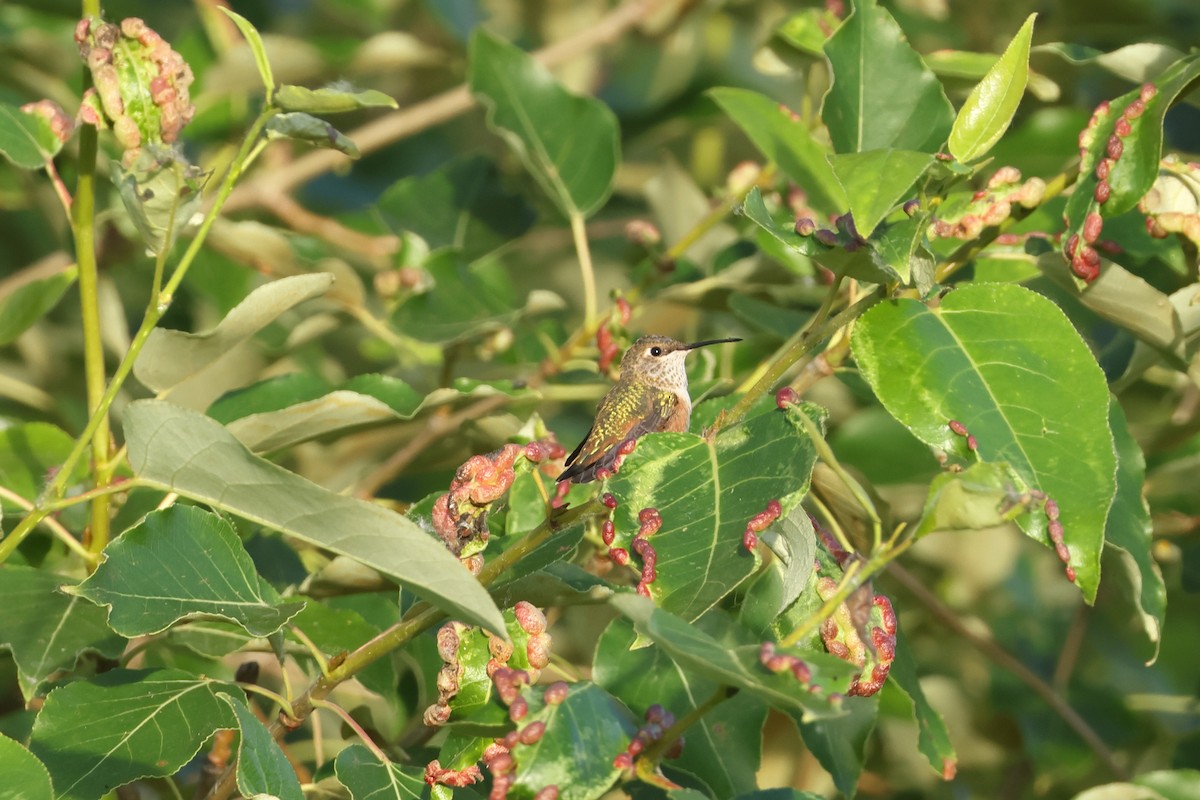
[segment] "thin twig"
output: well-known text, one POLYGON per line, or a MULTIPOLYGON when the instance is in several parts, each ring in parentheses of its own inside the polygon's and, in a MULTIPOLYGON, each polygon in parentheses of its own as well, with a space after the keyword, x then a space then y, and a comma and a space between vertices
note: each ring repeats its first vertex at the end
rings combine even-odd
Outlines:
POLYGON ((261 204, 264 209, 277 217, 292 230, 316 236, 340 249, 354 252, 373 260, 385 259, 398 251, 401 245, 400 238, 394 235, 373 236, 352 229, 331 218, 316 214, 309 210, 285 193, 274 193, 262 197, 261 204))
POLYGON ((901 584, 941 622, 999 666, 1011 673, 1032 690, 1083 740, 1104 763, 1118 780, 1128 780, 1128 774, 1098 735, 1078 713, 1046 682, 1004 649, 991 637, 978 634, 962 622, 954 612, 943 604, 918 578, 894 561, 889 568, 889 574, 901 584))
MULTIPOLYGON (((379 118, 348 133, 363 157, 403 139, 453 119, 471 109, 476 104, 465 84, 379 118)), ((315 150, 297 159, 282 169, 261 173, 238 188, 225 206, 228 213, 263 205, 268 197, 289 192, 313 179, 346 163, 346 156, 331 150, 315 150)), ((648 16, 663 0, 627 0, 609 14, 574 35, 535 52, 533 56, 546 67, 557 66, 617 39, 648 16)))

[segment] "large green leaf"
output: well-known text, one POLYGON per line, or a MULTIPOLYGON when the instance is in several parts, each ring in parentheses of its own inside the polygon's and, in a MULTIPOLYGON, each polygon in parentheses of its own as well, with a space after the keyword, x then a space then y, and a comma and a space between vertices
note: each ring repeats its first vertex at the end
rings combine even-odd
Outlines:
POLYGON ((721 432, 713 442, 695 434, 667 433, 645 435, 607 486, 619 503, 613 517, 617 533, 616 546, 628 547, 639 527, 638 514, 647 507, 657 508, 662 520, 661 528, 648 539, 657 553, 657 577, 649 586, 650 594, 661 607, 690 621, 699 617, 758 569, 759 557, 743 548, 743 535, 748 521, 765 510, 771 500, 780 501, 786 514, 807 488, 815 458, 814 446, 790 415, 803 413, 796 408, 780 411, 773 408, 721 432))
POLYGON ((334 763, 336 777, 350 792, 352 800, 420 800, 425 788, 422 770, 381 761, 366 747, 360 744, 353 744, 339 752, 334 763))
POLYGON ((488 594, 439 541, 407 519, 375 505, 338 495, 278 466, 253 456, 223 426, 203 415, 162 401, 137 401, 125 411, 125 429, 130 463, 142 481, 195 499, 363 563, 387 575, 456 618, 502 633, 503 619, 488 594))
POLYGON ((829 146, 820 144, 804 124, 787 109, 765 95, 747 89, 717 88, 707 92, 734 122, 742 129, 764 156, 778 165, 781 171, 807 193, 809 205, 827 214, 842 213, 848 208, 845 193, 826 160, 829 146))
POLYGON ((238 789, 245 798, 272 798, 276 800, 304 800, 304 795, 294 770, 277 742, 259 719, 240 701, 227 694, 221 694, 217 696, 229 705, 235 714, 241 735, 238 747, 236 780, 238 789))
POLYGON ((172 775, 189 761, 216 729, 233 726, 233 715, 220 697, 227 686, 173 669, 135 671, 118 669, 85 681, 75 682, 50 693, 34 725, 29 749, 49 768, 58 800, 94 800, 118 787, 139 778, 172 775))
POLYGON ((455 159, 427 175, 399 180, 385 192, 375 207, 376 212, 394 234, 409 231, 419 235, 433 251, 445 247, 458 249, 467 260, 474 260, 501 247, 524 234, 536 220, 535 210, 521 197, 506 190, 494 162, 482 155, 471 155, 455 159))
POLYGON ((565 90, 532 56, 478 28, 470 42, 468 80, 472 92, 488 110, 488 125, 507 141, 560 210, 567 216, 578 215, 589 216, 601 207, 608 198, 619 159, 619 131, 616 118, 606 106, 593 98, 576 96, 565 90))
POLYGON ((151 334, 133 368, 135 377, 148 388, 160 392, 196 375, 219 360, 235 347, 251 337, 287 310, 304 301, 324 294, 333 283, 333 275, 326 273, 314 273, 283 278, 257 288, 232 310, 212 332, 196 334, 157 328, 151 334))
POLYGON ((609 603, 632 622, 639 635, 655 643, 681 668, 694 671, 724 685, 745 689, 757 695, 774 707, 796 715, 803 721, 839 716, 842 712, 840 703, 829 700, 832 694, 845 695, 858 668, 847 662, 824 653, 804 652, 803 659, 812 674, 809 684, 802 684, 790 673, 772 674, 760 662, 760 642, 747 630, 735 628, 727 629, 725 638, 718 640, 697 626, 656 607, 653 602, 633 593, 623 593, 610 598, 609 603), (820 686, 820 692, 810 691, 810 686, 820 686))
POLYGON ((303 603, 282 601, 273 588, 257 574, 253 564, 232 526, 219 516, 191 506, 178 505, 152 513, 105 548, 105 560, 87 580, 68 591, 109 608, 109 625, 123 636, 131 637, 159 633, 182 619, 219 618, 238 623, 255 637, 275 633, 303 608, 303 603))
POLYGON ((954 111, 936 77, 912 48, 894 18, 873 0, 856 0, 854 11, 830 38, 824 47, 834 81, 824 99, 822 115, 837 153, 847 153, 892 148, 933 153, 945 142, 954 118, 954 111))
POLYGON ((93 652, 115 659, 124 649, 126 641, 108 628, 103 609, 60 592, 59 588, 68 580, 49 572, 11 564, 0 566, 0 629, 0 648, 9 648, 16 663, 21 690, 27 699, 33 696, 41 682, 58 670, 72 670, 80 653, 93 652))
MULTIPOLYGON (((617 619, 602 634, 597 645, 593 665, 593 678, 600 686, 613 694, 640 717, 653 705, 659 704, 678 719, 710 699, 723 685, 702 673, 680 668, 658 645, 633 649, 638 636, 629 620, 617 619)), ((681 769, 699 778, 721 798, 756 789, 756 774, 762 754, 762 729, 769 709, 762 699, 750 692, 741 692, 707 713, 687 731, 686 745, 680 757, 669 762, 670 767, 681 769)), ((696 625, 720 640, 721 629, 729 624, 727 616, 715 612, 697 621, 696 625)))
POLYGON ((1145 459, 1138 444, 1131 434, 1122 406, 1112 397, 1110 404, 1109 420, 1114 436, 1118 461, 1116 480, 1116 494, 1105 526, 1105 552, 1113 563, 1109 567, 1109 578, 1114 581, 1131 607, 1148 644, 1147 660, 1152 663, 1158 655, 1167 599, 1166 590, 1160 569, 1152 554, 1152 528, 1149 509, 1142 493, 1145 482, 1145 459))
POLYGON ((63 144, 54 133, 48 120, 38 114, 27 112, 6 103, 0 103, 0 153, 7 157, 17 167, 29 170, 42 169, 59 151, 63 144))
MULTIPOLYGON (((1032 488, 1040 489, 1059 503, 1066 544, 1079 587, 1089 602, 1094 600, 1098 584, 1105 520, 1115 492, 1116 457, 1108 417, 1108 387, 1090 350, 1059 308, 1043 297, 1016 285, 976 284, 953 290, 937 307, 906 299, 877 305, 860 320, 853 337, 853 350, 860 369, 888 411, 930 446, 952 454, 966 454, 966 441, 947 426, 952 419, 962 423, 978 443, 978 456, 985 461, 1007 462, 1032 488)), ((1029 536, 1048 545, 1047 518, 1040 511, 1022 516, 1018 521, 1029 536)))
POLYGON ((17 742, 0 734, 0 775, 5 776, 0 786, 0 800, 52 800, 53 794, 49 773, 37 758, 17 742))
POLYGON ((30 282, 18 288, 0 301, 0 345, 5 345, 12 341, 57 304, 65 292, 77 280, 78 268, 73 266, 50 277, 30 282))
POLYGON ((1028 61, 1034 22, 1037 14, 1030 14, 1001 57, 974 88, 956 117, 948 141, 949 152, 959 161, 965 163, 974 161, 986 155, 1008 128, 1018 107, 1028 81, 1028 61))
POLYGON ((934 162, 934 155, 903 150, 885 149, 858 153, 835 155, 830 158, 832 169, 845 191, 858 233, 865 238, 869 238, 882 220, 903 201, 913 195, 911 190, 917 181, 934 162))

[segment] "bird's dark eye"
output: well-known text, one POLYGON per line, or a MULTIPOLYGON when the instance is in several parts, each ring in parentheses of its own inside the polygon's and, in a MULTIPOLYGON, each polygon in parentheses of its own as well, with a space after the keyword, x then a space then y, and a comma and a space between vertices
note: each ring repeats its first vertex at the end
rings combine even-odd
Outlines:
POLYGON ((662 355, 662 349, 657 346, 650 348, 650 354, 656 357, 662 355))

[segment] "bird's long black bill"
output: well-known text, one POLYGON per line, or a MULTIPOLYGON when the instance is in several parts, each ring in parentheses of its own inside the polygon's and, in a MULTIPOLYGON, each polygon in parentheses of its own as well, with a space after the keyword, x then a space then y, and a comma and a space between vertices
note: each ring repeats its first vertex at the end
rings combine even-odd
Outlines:
POLYGON ((685 349, 690 350, 710 345, 722 343, 733 343, 743 341, 739 338, 725 338, 721 339, 708 340, 687 344, 685 349))

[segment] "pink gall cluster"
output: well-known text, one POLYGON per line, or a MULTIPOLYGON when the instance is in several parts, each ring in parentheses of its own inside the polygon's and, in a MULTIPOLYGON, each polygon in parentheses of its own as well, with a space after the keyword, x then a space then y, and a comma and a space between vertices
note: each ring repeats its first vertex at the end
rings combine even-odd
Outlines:
POLYGON ((48 121, 52 133, 58 141, 64 143, 70 138, 74 131, 74 122, 68 114, 58 104, 51 100, 45 99, 20 106, 21 111, 39 116, 48 121))
POLYGON ((427 765, 424 776, 425 783, 431 786, 439 784, 454 788, 462 788, 482 781, 483 777, 478 765, 471 765, 461 770, 443 769, 439 760, 434 759, 427 765))
POLYGON ((1011 216, 1014 207, 1033 208, 1042 201, 1046 189, 1045 182, 1036 176, 1024 181, 1019 170, 1011 166, 1000 167, 989 179, 986 188, 975 192, 970 203, 959 215, 935 218, 930 229, 931 234, 942 238, 973 239, 979 236, 985 228, 999 225, 1011 216))
POLYGON ((811 683, 812 673, 807 663, 797 656, 778 652, 774 642, 766 641, 760 646, 759 660, 763 667, 774 674, 785 673, 790 673, 796 681, 806 686, 811 683))
MULTIPOLYGON (((627 748, 615 757, 613 763, 614 768, 632 772, 635 761, 649 746, 662 739, 664 735, 676 722, 675 716, 659 704, 652 704, 644 714, 645 723, 638 729, 627 748)), ((678 758, 682 753, 685 744, 683 736, 675 740, 664 754, 665 758, 671 759, 678 758)))
POLYGON ((780 502, 776 499, 771 499, 768 503, 765 510, 754 516, 748 521, 742 540, 743 547, 748 551, 753 552, 758 543, 758 534, 764 531, 776 520, 781 516, 782 511, 780 502))
MULTIPOLYGON (((862 639, 846 603, 842 603, 831 617, 822 624, 820 632, 827 651, 831 654, 858 667, 862 670, 854 679, 848 693, 853 696, 870 696, 879 691, 886 680, 894 657, 897 625, 894 611, 889 599, 882 595, 875 595, 872 600, 871 620, 868 624, 870 648, 862 639)), ((817 581, 817 591, 826 601, 837 592, 837 581, 824 576, 817 581)))
POLYGON ((490 454, 473 456, 460 466, 451 482, 450 491, 436 500, 432 513, 434 528, 450 551, 460 556, 467 544, 473 542, 486 543, 488 536, 486 517, 491 505, 508 491, 515 477, 514 464, 516 458, 525 453, 525 448, 515 444, 509 444, 490 454))
POLYGON ((1069 581, 1076 582, 1076 570, 1070 565, 1071 553, 1064 540, 1064 528, 1059 519, 1059 507, 1056 501, 1052 498, 1047 497, 1043 509, 1048 522, 1047 529, 1049 538, 1055 549, 1056 554, 1065 567, 1065 574, 1069 581))

